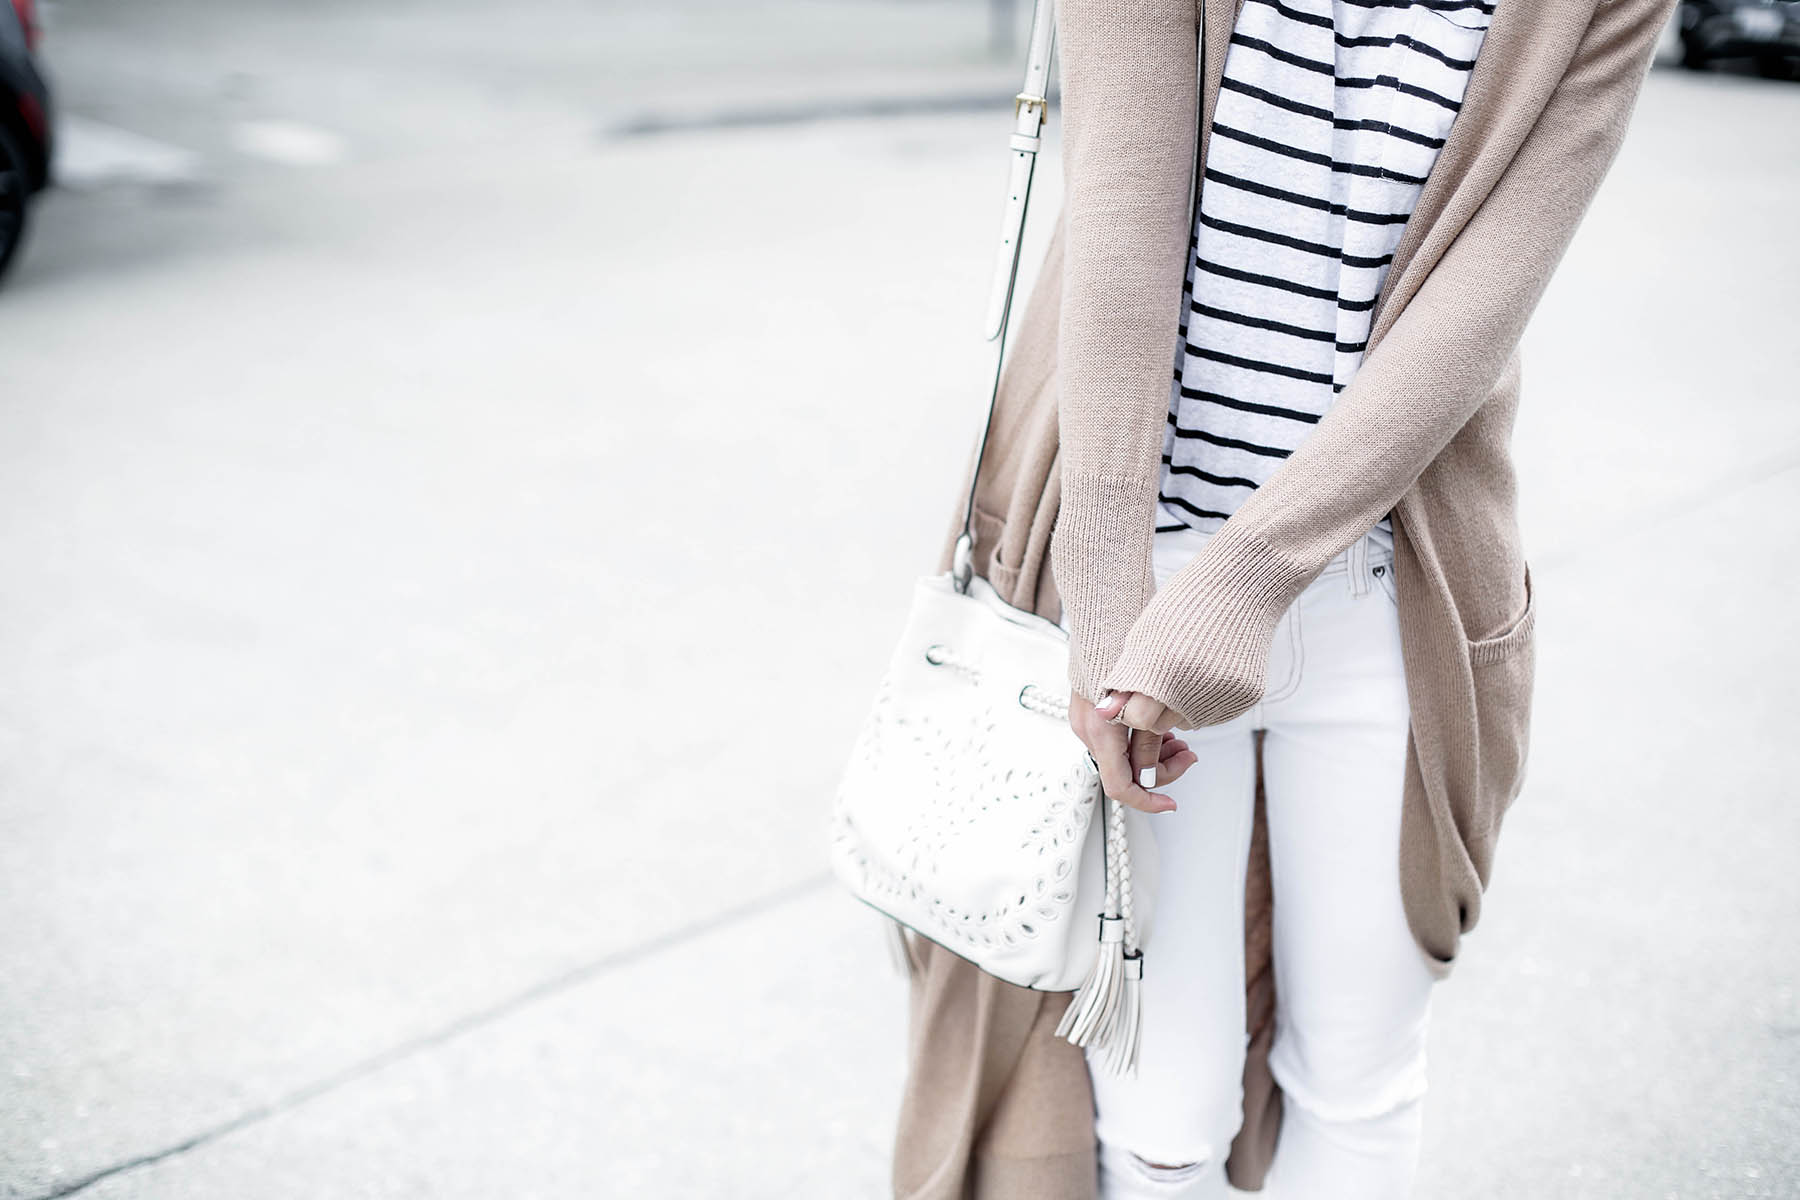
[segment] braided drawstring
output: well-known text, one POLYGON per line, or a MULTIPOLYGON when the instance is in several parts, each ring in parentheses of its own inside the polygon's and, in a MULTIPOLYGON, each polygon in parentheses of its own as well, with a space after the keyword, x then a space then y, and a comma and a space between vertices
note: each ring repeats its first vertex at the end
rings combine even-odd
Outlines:
POLYGON ((1060 720, 1067 720, 1069 703, 1066 697, 1060 697, 1046 693, 1035 685, 1027 684, 1020 692, 1018 702, 1023 708, 1060 720))
POLYGON ((979 668, 974 664, 956 654, 950 647, 942 644, 934 644, 925 649, 924 656, 929 664, 949 669, 961 673, 973 684, 979 685, 981 675, 979 668))
MULTIPOLYGON (((1131 855, 1123 805, 1102 794, 1105 886, 1104 908, 1099 919, 1099 947, 1094 966, 1073 997, 1055 1033, 1084 1049, 1092 1050, 1112 1075, 1135 1075, 1141 1034, 1141 986, 1143 963, 1134 912, 1131 855)), ((1027 710, 1059 720, 1068 718, 1069 700, 1029 684, 1021 689, 1017 702, 1027 710)), ((980 683, 980 670, 944 644, 933 644, 924 653, 929 663, 962 673, 973 683, 980 683)))
MULTIPOLYGON (((1059 696, 1033 684, 1026 684, 1017 696, 1019 705, 1028 710, 1060 721, 1068 718, 1069 702, 1066 696, 1059 696)), ((981 672, 976 665, 963 658, 947 645, 935 644, 926 649, 924 656, 928 663, 961 673, 973 684, 980 684, 981 672)))
POLYGON ((1107 810, 1105 833, 1106 884, 1104 910, 1099 919, 1099 949, 1094 966, 1075 994, 1055 1033, 1096 1055, 1108 1072, 1116 1076, 1135 1075, 1140 1041, 1142 960, 1133 908, 1131 856, 1123 806, 1109 797, 1102 797, 1107 810))

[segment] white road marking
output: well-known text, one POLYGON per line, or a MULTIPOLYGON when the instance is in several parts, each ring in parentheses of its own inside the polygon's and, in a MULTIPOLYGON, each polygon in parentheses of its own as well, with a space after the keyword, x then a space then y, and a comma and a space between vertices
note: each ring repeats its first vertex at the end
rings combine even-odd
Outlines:
POLYGON ((121 183, 180 185, 192 183, 202 178, 201 157, 190 150, 73 114, 63 114, 58 121, 54 172, 59 186, 86 189, 121 183))
POLYGON ((326 165, 342 161, 346 156, 346 147, 342 138, 327 130, 299 122, 270 120, 240 122, 232 129, 232 144, 242 153, 287 165, 307 166, 326 165))

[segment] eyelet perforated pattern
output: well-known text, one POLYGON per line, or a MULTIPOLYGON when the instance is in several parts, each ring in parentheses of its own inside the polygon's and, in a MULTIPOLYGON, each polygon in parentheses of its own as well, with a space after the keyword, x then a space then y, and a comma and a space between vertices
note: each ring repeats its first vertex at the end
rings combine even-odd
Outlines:
MULTIPOLYGON (((1023 766, 1016 757, 1002 755, 995 740, 1004 720, 1018 720, 991 702, 974 711, 956 710, 943 720, 924 710, 899 711, 891 682, 885 680, 853 751, 850 777, 885 774, 897 759, 917 793, 907 805, 908 814, 876 854, 871 854, 868 830, 859 829, 850 805, 837 804, 833 840, 859 873, 866 897, 879 906, 885 897, 924 916, 919 931, 953 948, 1014 948, 1053 929, 1061 936, 1075 904, 1077 865, 1099 793, 1098 781, 1079 759, 1058 769, 1023 766), (1000 828, 1021 829, 1011 864, 1029 864, 1030 869, 1011 877, 1021 888, 979 908, 962 908, 944 897, 954 890, 940 887, 940 866, 971 842, 1000 828)), ((1048 719, 1057 706, 1028 685, 1014 703, 1048 719)), ((947 651, 933 665, 962 667, 947 651)))

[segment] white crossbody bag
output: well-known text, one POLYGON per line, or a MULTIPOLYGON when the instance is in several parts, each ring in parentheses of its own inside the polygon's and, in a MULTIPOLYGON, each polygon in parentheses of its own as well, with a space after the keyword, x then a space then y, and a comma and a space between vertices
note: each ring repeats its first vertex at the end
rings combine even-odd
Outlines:
MULTIPOLYGON (((1139 1038, 1139 995, 1154 849, 1145 815, 1104 797, 1094 762, 1068 725, 1068 637, 1056 623, 1008 605, 972 565, 975 483, 972 479, 951 571, 917 581, 911 612, 835 796, 830 853, 835 874, 861 899, 902 925, 1012 984, 1049 991, 1076 991, 1057 1034, 1094 1052, 1115 1073, 1135 1073, 1139 1038)), ((1054 32, 1051 0, 1036 0, 1024 90, 1017 97, 1003 238, 986 320, 986 335, 997 344, 994 383, 973 472, 978 478, 996 406, 1027 205, 1040 139, 1054 32)))

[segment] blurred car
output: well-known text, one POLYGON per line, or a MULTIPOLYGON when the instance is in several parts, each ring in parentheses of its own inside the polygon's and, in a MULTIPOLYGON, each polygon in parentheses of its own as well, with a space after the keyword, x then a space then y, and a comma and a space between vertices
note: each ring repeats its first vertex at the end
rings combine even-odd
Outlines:
POLYGON ((1764 74, 1779 74, 1789 70, 1800 60, 1800 0, 1681 0, 1678 17, 1683 66, 1699 70, 1713 60, 1723 58, 1752 58, 1764 74))
POLYGON ((4 274, 22 240, 32 196, 49 183, 52 139, 51 102, 49 88, 33 57, 40 37, 35 0, 0 0, 0 275, 4 274))

